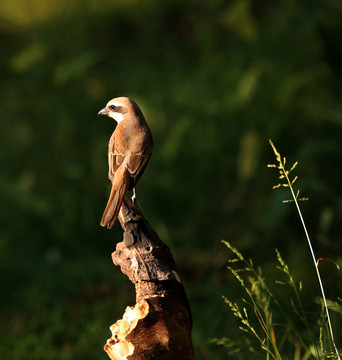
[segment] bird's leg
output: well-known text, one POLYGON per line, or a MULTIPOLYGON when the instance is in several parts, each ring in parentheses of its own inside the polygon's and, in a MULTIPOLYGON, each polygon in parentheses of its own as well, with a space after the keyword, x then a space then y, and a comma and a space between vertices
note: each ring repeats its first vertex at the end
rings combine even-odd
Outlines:
POLYGON ((133 194, 132 198, 131 198, 134 204, 138 203, 137 202, 137 198, 136 194, 135 187, 133 187, 133 194))

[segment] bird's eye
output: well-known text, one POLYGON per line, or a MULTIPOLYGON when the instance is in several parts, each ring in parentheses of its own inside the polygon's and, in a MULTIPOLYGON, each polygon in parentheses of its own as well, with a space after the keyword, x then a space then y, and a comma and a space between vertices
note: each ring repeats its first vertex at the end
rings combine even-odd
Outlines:
POLYGON ((112 105, 111 104, 110 109, 114 111, 116 107, 115 105, 112 105))

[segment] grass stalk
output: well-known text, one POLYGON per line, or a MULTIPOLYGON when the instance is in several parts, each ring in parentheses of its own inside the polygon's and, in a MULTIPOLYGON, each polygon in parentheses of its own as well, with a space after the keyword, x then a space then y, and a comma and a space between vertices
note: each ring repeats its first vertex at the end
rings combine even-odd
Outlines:
POLYGON ((323 285, 320 274, 317 261, 314 252, 308 231, 298 202, 301 200, 305 200, 307 199, 298 199, 299 191, 298 191, 296 196, 293 189, 293 183, 296 181, 297 177, 290 181, 289 173, 296 167, 297 163, 296 162, 288 172, 285 168, 286 159, 281 157, 280 153, 277 150, 271 140, 269 140, 270 144, 272 147, 279 165, 269 165, 269 167, 275 167, 279 169, 280 173, 280 179, 285 179, 286 183, 276 185, 274 188, 277 188, 281 186, 289 187, 293 200, 292 200, 295 204, 302 224, 309 247, 314 264, 320 288, 323 300, 326 315, 331 338, 332 343, 337 356, 337 360, 341 360, 334 338, 333 330, 330 318, 329 311, 327 303, 323 285))

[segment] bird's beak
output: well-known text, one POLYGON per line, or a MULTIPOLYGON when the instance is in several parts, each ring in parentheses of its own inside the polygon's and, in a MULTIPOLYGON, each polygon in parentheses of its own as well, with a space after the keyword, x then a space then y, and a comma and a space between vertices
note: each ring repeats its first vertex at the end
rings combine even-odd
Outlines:
POLYGON ((105 108, 101 109, 98 113, 98 115, 108 115, 109 113, 107 109, 105 108))

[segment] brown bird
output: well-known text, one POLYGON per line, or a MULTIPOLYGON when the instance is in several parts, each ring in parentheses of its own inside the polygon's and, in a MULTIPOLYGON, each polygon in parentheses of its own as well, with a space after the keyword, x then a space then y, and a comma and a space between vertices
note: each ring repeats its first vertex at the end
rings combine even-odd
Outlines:
POLYGON ((118 124, 110 139, 108 147, 108 157, 109 171, 108 176, 112 183, 111 193, 100 224, 108 228, 112 228, 120 210, 124 198, 128 190, 133 190, 133 195, 132 200, 136 202, 135 186, 144 171, 152 153, 153 143, 152 135, 148 125, 138 105, 131 99, 124 97, 120 97, 112 99, 108 102, 105 108, 99 111, 98 115, 106 115, 116 120, 118 124))

